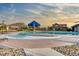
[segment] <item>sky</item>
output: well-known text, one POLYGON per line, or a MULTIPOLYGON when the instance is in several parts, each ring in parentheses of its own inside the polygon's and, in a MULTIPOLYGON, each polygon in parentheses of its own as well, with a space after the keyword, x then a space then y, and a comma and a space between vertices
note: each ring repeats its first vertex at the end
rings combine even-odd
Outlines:
POLYGON ((24 22, 26 25, 30 22, 34 20, 40 23, 42 27, 43 25, 44 27, 48 26, 52 26, 52 24, 56 23, 63 24, 67 24, 69 28, 70 27, 74 25, 74 24, 78 24, 79 22, 79 4, 75 3, 77 4, 71 3, 72 4, 67 3, 69 4, 65 3, 64 4, 60 3, 62 4, 56 3, 24 3, 26 4, 22 3, 24 4, 20 3, 15 3, 17 4, 13 3, 0 3, 0 24, 2 20, 5 20, 5 23, 8 24, 19 22, 24 22))

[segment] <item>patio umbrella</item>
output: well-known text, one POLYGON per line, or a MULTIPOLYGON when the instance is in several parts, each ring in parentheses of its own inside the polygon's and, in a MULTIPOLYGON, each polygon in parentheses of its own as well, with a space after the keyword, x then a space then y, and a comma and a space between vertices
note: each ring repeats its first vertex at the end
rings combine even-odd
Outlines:
POLYGON ((38 22, 34 21, 31 22, 27 25, 33 27, 33 31, 35 32, 35 27, 41 26, 40 25, 38 22))

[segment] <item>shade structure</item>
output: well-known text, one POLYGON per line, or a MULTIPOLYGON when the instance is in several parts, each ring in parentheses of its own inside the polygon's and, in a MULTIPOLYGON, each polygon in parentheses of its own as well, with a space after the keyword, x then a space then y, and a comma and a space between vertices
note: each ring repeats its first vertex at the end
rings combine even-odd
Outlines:
POLYGON ((33 27, 33 32, 35 32, 35 28, 41 25, 37 22, 35 21, 33 21, 27 25, 33 27))
POLYGON ((34 21, 32 21, 32 22, 28 24, 28 26, 35 27, 41 26, 40 25, 38 22, 34 21))

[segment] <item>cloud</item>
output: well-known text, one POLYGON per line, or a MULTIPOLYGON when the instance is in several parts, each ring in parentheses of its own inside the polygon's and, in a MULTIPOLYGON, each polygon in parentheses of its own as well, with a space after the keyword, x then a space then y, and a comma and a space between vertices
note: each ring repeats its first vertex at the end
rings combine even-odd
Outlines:
POLYGON ((79 4, 75 3, 40 3, 47 6, 79 6, 79 4))
POLYGON ((16 5, 14 4, 10 4, 10 7, 7 9, 5 9, 7 7, 4 6, 3 8, 1 5, 1 9, 2 8, 6 10, 1 12, 3 13, 0 13, 0 17, 3 17, 1 19, 18 20, 16 21, 20 20, 20 21, 24 19, 27 20, 29 20, 26 18, 31 17, 35 17, 40 19, 38 20, 45 20, 43 21, 47 20, 45 21, 52 20, 53 23, 53 20, 59 21, 60 20, 66 20, 64 21, 69 20, 73 20, 77 19, 75 20, 79 19, 79 4, 57 4, 55 3, 51 4, 47 3, 49 4, 43 3, 45 4, 31 4, 33 5, 29 4, 30 5, 26 4, 24 5, 28 5, 28 7, 24 7, 22 3, 22 7, 21 5, 17 5, 17 9, 16 7, 15 9, 16 5))
POLYGON ((56 3, 41 3, 42 5, 51 6, 56 6, 56 3))
POLYGON ((42 3, 43 5, 52 6, 79 6, 79 4, 75 3, 42 3))
POLYGON ((29 12, 36 15, 41 15, 41 12, 43 11, 37 10, 27 9, 23 9, 27 12, 29 12))
POLYGON ((17 9, 12 9, 10 12, 10 13, 15 14, 16 10, 17 9))

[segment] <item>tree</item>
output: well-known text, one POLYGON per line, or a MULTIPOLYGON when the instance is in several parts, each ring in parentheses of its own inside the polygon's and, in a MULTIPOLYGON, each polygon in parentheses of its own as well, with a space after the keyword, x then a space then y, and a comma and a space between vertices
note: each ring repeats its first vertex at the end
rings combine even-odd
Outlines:
POLYGON ((67 28, 67 31, 72 31, 72 29, 71 28, 67 28))

